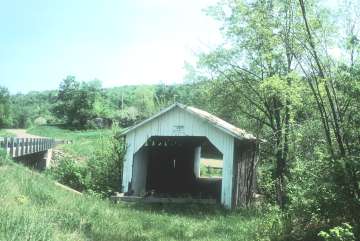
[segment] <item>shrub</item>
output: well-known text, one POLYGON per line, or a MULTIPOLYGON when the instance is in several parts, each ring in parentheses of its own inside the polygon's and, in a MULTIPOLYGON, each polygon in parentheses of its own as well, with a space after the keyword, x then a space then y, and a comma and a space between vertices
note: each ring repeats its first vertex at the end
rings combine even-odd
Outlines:
POLYGON ((355 237, 352 231, 352 226, 347 223, 343 223, 341 226, 337 226, 330 229, 326 232, 327 231, 323 231, 319 232, 318 236, 322 238, 326 241, 355 241, 355 237))
POLYGON ((47 124, 47 122, 46 118, 45 118, 41 116, 39 117, 37 117, 34 121, 34 125, 43 125, 47 124))
POLYGON ((50 170, 51 173, 59 182, 79 191, 84 191, 86 188, 85 181, 86 171, 86 167, 83 165, 81 165, 77 162, 69 157, 64 157, 64 158, 60 160, 58 165, 50 170))
POLYGON ((60 160, 58 165, 52 168, 50 172, 58 181, 79 191, 85 191, 91 193, 97 193, 104 197, 108 196, 118 190, 121 185, 121 177, 123 162, 125 151, 124 145, 122 139, 118 134, 118 130, 115 124, 113 128, 113 132, 111 136, 107 137, 104 136, 100 137, 98 145, 97 145, 93 156, 86 162, 81 163, 70 157, 66 156, 60 160))
POLYGON ((87 175, 86 180, 88 180, 87 185, 87 190, 91 190, 104 196, 108 196, 116 191, 118 191, 121 184, 121 180, 124 154, 125 154, 125 146, 123 142, 121 137, 117 135, 116 126, 113 130, 113 134, 109 137, 101 137, 99 143, 100 144, 93 157, 88 161, 87 166, 87 175))

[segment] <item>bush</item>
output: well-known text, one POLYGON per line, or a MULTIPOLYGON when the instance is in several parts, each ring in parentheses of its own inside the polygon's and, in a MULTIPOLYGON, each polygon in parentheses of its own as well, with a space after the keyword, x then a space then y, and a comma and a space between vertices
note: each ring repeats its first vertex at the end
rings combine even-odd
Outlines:
POLYGON ((324 231, 319 232, 318 236, 322 238, 323 238, 324 241, 355 241, 355 237, 352 231, 352 226, 347 223, 343 223, 341 226, 337 226, 333 228, 329 229, 329 231, 328 232, 324 231))
POLYGON ((118 130, 115 124, 111 137, 101 136, 94 154, 87 162, 79 162, 70 157, 65 157, 59 160, 59 164, 51 169, 50 173, 61 183, 79 191, 85 191, 91 193, 97 193, 104 197, 108 196, 119 190, 121 183, 121 177, 123 163, 123 159, 125 152, 125 146, 122 141, 122 138, 117 134, 118 130))
POLYGON ((121 137, 117 136, 116 131, 114 131, 112 137, 101 137, 99 147, 96 151, 94 156, 88 161, 87 166, 87 175, 86 180, 88 180, 87 185, 87 190, 91 190, 104 196, 107 196, 119 190, 121 183, 123 160, 125 152, 125 146, 122 141, 121 137))
POLYGON ((34 121, 34 125, 46 125, 47 123, 47 122, 46 118, 45 118, 41 116, 39 117, 37 117, 34 121))
POLYGON ((58 165, 54 167, 50 170, 51 173, 59 182, 79 191, 84 191, 86 188, 85 181, 86 173, 87 171, 85 166, 80 164, 74 160, 69 157, 64 157, 64 158, 60 160, 58 165))

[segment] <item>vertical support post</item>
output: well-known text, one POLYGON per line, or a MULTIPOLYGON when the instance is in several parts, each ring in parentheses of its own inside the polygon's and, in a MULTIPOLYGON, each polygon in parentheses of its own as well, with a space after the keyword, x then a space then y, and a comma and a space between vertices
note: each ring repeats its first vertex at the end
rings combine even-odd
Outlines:
POLYGON ((201 153, 201 146, 197 146, 199 147, 195 147, 194 154, 194 176, 195 174, 196 178, 199 178, 200 176, 200 169, 201 153))
POLYGON ((10 142, 10 156, 13 157, 14 157, 15 152, 14 151, 14 139, 15 138, 11 137, 10 142))
POLYGON ((33 153, 33 138, 29 138, 29 144, 28 142, 29 146, 29 154, 33 153))
POLYGON ((8 137, 5 137, 4 140, 4 147, 7 154, 9 153, 8 146, 9 148, 9 141, 8 137))
POLYGON ((34 153, 35 151, 35 139, 33 138, 31 138, 31 153, 34 153))
POLYGON ((235 140, 236 139, 232 138, 225 141, 226 150, 223 153, 223 168, 222 177, 221 198, 221 202, 225 207, 226 208, 231 209, 232 207, 232 194, 233 188, 232 190, 233 184, 233 167, 234 161, 233 163, 234 157, 235 140))
POLYGON ((21 149, 21 155, 22 157, 25 153, 25 145, 24 141, 25 143, 25 138, 21 138, 21 145, 20 143, 21 149))
POLYGON ((17 157, 20 156, 20 138, 16 138, 16 155, 17 157))
POLYGON ((29 138, 25 138, 25 154, 28 154, 29 152, 29 138))

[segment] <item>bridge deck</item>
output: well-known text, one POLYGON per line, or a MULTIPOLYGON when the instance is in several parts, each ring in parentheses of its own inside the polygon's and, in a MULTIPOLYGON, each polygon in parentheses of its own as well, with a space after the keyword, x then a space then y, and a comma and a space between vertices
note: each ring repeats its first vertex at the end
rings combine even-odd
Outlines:
POLYGON ((4 138, 0 138, 0 147, 6 150, 7 153, 12 157, 17 157, 35 153, 45 151, 54 147, 55 145, 55 141, 54 139, 46 138, 22 138, 6 137, 4 138))

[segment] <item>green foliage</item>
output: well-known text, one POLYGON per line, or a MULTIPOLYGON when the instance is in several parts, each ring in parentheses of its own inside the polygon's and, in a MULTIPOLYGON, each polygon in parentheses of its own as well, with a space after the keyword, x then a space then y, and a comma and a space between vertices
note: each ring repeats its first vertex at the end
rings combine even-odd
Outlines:
POLYGON ((215 168, 203 165, 201 165, 200 168, 200 176, 207 177, 221 177, 222 175, 222 169, 215 168))
POLYGON ((354 211, 360 209, 360 193, 359 144, 360 129, 359 106, 359 55, 357 29, 358 14, 354 13, 354 7, 345 8, 348 13, 335 20, 346 19, 346 25, 339 27, 332 23, 330 12, 317 1, 277 1, 221 1, 208 9, 208 13, 221 23, 224 43, 217 48, 200 56, 196 70, 191 69, 192 76, 208 82, 210 99, 217 99, 208 108, 227 120, 236 124, 267 140, 261 147, 257 188, 269 202, 278 203, 286 214, 284 222, 290 227, 286 229, 290 239, 303 240, 314 240, 321 229, 347 222, 354 226, 356 236, 360 221, 360 213, 354 211), (332 48, 342 48, 342 54, 347 53, 350 58, 339 60, 328 55, 332 48), (336 44, 340 37, 347 35, 345 46, 336 44), (342 32, 345 26, 347 32, 342 32))
POLYGON ((51 111, 56 102, 56 91, 48 91, 38 92, 34 91, 26 94, 17 94, 11 96, 11 122, 7 127, 23 128, 27 128, 31 127, 38 118, 42 119, 42 123, 52 124, 57 121, 51 111))
POLYGON ((340 226, 338 226, 330 229, 326 232, 327 231, 323 231, 319 232, 318 236, 322 238, 323 238, 324 241, 355 241, 355 237, 352 231, 352 227, 348 223, 344 223, 340 226))
POLYGON ((86 167, 84 164, 82 165, 77 162, 69 157, 65 157, 60 159, 58 165, 51 168, 50 173, 57 181, 70 187, 81 192, 85 190, 86 190, 86 180, 85 182, 87 172, 86 167))
POLYGON ((7 126, 11 123, 10 110, 10 95, 7 89, 3 87, 0 86, 0 128, 3 128, 7 126))
POLYGON ((46 125, 47 123, 47 122, 46 118, 39 116, 41 117, 37 117, 34 121, 34 124, 37 125, 46 125))
POLYGON ((125 145, 122 140, 122 138, 119 134, 119 129, 115 127, 111 136, 109 137, 102 137, 100 140, 99 147, 96 149, 95 154, 87 163, 87 172, 86 176, 87 182, 87 189, 103 195, 104 196, 108 196, 112 194, 116 191, 120 191, 121 181, 122 183, 122 178, 123 160, 125 152, 125 145))
POLYGON ((99 101, 101 92, 101 82, 96 80, 89 82, 81 82, 76 81, 74 76, 68 76, 60 85, 59 89, 58 98, 58 103, 54 110, 58 117, 61 118, 63 117, 66 124, 70 126, 74 126, 78 128, 82 128, 86 127, 87 122, 96 117, 98 113, 95 112, 101 110, 100 106, 102 102, 99 101))
POLYGON ((52 168, 48 173, 61 183, 71 187, 79 191, 84 191, 92 193, 96 193, 102 196, 107 197, 119 190, 121 183, 123 161, 123 157, 125 153, 125 146, 120 136, 118 136, 120 130, 115 126, 114 126, 110 135, 101 135, 88 147, 93 149, 93 151, 86 161, 82 160, 76 160, 76 157, 72 157, 67 154, 63 157, 55 157, 58 164, 52 168))

